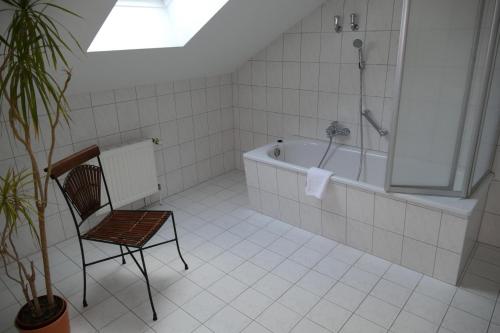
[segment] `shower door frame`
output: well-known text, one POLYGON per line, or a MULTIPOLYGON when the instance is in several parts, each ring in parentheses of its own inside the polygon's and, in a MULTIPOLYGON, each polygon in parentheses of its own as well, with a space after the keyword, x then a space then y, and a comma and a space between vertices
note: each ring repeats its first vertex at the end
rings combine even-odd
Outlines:
MULTIPOLYGON (((481 129, 479 125, 484 121, 485 104, 488 93, 482 93, 480 112, 478 113, 482 120, 477 122, 478 126, 473 129, 474 147, 471 154, 467 160, 466 171, 464 177, 464 184, 462 189, 458 191, 453 189, 462 141, 462 136, 463 132, 459 131, 455 142, 453 162, 449 182, 447 186, 437 186, 393 185, 392 179, 396 146, 396 136, 398 128, 399 111, 401 99, 404 65, 404 60, 406 52, 406 45, 410 12, 410 4, 411 0, 403 0, 402 9, 402 16, 397 57, 397 64, 395 72, 394 91, 394 108, 386 172, 385 183, 385 191, 392 192, 414 194, 437 195, 455 197, 465 197, 469 195, 472 189, 471 182, 475 162, 473 159, 476 155, 481 129)), ((480 29, 486 0, 481 0, 476 17, 476 25, 469 63, 466 86, 464 94, 459 128, 463 128, 466 118, 468 101, 469 99, 479 39, 480 29)), ((490 38, 488 46, 487 73, 485 80, 488 83, 484 90, 489 91, 491 81, 492 57, 494 60, 495 43, 491 43, 492 35, 497 36, 498 31, 494 31, 494 26, 498 27, 498 22, 500 18, 500 0, 495 0, 495 12, 492 20, 493 24, 490 30, 490 38)))

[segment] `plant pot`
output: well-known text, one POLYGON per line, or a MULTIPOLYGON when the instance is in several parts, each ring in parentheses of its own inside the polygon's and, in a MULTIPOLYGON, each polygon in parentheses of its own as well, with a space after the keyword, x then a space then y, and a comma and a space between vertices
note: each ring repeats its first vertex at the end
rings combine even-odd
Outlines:
POLYGON ((41 305, 43 313, 42 317, 38 318, 33 318, 30 314, 31 312, 27 303, 21 308, 16 317, 15 324, 20 333, 70 333, 70 328, 68 308, 65 300, 58 296, 54 296, 55 302, 55 308, 49 311, 48 309, 46 296, 40 296, 38 299, 41 305))

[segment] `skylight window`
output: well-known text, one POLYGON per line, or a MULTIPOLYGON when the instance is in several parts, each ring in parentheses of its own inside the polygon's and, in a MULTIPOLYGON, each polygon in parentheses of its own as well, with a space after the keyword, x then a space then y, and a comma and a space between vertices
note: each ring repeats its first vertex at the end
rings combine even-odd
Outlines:
POLYGON ((173 47, 183 47, 229 0, 118 0, 98 32, 87 51, 92 52, 173 47))

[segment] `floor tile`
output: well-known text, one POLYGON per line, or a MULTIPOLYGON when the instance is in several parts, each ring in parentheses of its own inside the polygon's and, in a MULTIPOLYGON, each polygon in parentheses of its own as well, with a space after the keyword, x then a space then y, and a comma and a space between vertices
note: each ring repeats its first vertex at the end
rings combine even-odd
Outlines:
POLYGON ((376 275, 362 270, 355 267, 351 267, 343 276, 340 281, 353 287, 357 289, 365 292, 369 292, 373 288, 380 278, 376 275))
POLYGON ((337 305, 326 300, 322 300, 308 313, 307 318, 311 320, 333 332, 338 332, 351 315, 351 312, 337 305))
POLYGON ((184 304, 202 291, 203 289, 193 282, 186 278, 183 278, 171 285, 161 293, 166 297, 173 302, 179 306, 184 304))
POLYGON ((433 333, 437 331, 438 325, 429 322, 422 318, 408 312, 402 311, 396 320, 391 328, 391 332, 398 333, 405 333, 409 332, 422 333, 433 333))
POLYGON ((383 259, 377 257, 370 254, 364 254, 355 264, 355 266, 361 269, 379 276, 381 276, 388 270, 391 265, 391 263, 383 259))
POLYGON ((319 296, 323 296, 336 282, 336 280, 328 276, 315 271, 311 270, 302 277, 297 283, 297 285, 319 296))
POLYGON ((244 329, 241 333, 273 333, 260 324, 254 321, 244 329))
POLYGON ((249 286, 254 284, 256 282, 267 273, 265 270, 247 261, 242 264, 235 269, 231 272, 229 274, 233 277, 249 286))
POLYGON ((268 249, 281 255, 285 257, 288 257, 300 247, 298 244, 285 238, 282 237, 277 239, 277 240, 267 247, 268 249))
MULTIPOLYGON (((160 294, 153 295, 153 300, 158 319, 159 320, 165 317, 175 311, 179 307, 164 296, 160 294)), ((150 325, 155 322, 152 319, 152 312, 151 305, 149 299, 131 310, 141 319, 145 321, 150 325)))
POLYGON ((130 333, 135 332, 139 333, 146 332, 150 328, 143 321, 138 318, 132 313, 129 312, 115 320, 100 330, 100 333, 114 333, 119 332, 123 333, 130 332, 130 333))
POLYGON ((297 313, 302 315, 306 315, 309 311, 321 298, 297 286, 293 286, 283 295, 278 299, 278 302, 297 313))
POLYGON ((386 279, 395 283, 399 284, 404 287, 408 289, 413 289, 419 282, 423 275, 419 273, 398 265, 392 264, 383 276, 386 279))
POLYGON ((286 280, 271 273, 269 273, 257 282, 253 287, 253 288, 274 300, 275 300, 282 296, 291 286, 293 284, 286 280))
POLYGON ((383 301, 369 295, 363 302, 360 306, 356 312, 356 314, 381 326, 387 329, 392 325, 398 314, 400 309, 383 301))
POLYGON ((285 279, 290 282, 295 283, 304 275, 309 271, 309 269, 291 260, 287 259, 276 267, 272 272, 274 274, 285 279))
POLYGON ((381 279, 373 289, 370 294, 388 303, 398 307, 403 307, 406 302, 411 294, 411 290, 405 288, 397 284, 387 280, 381 279))
POLYGON ((455 295, 451 304, 453 306, 457 308, 475 315, 482 318, 486 320, 490 320, 495 305, 495 301, 478 295, 473 294, 467 291, 462 290, 458 290, 455 295))
POLYGON ((307 318, 303 318, 292 330, 291 333, 313 333, 311 332, 318 333, 329 333, 330 331, 324 328, 312 321, 307 318))
POLYGON ((450 304, 457 288, 453 286, 438 280, 430 277, 424 276, 419 283, 415 290, 417 292, 424 295, 435 298, 439 301, 446 304, 450 304))
POLYGON ((207 261, 209 261, 214 258, 220 254, 224 251, 224 249, 216 245, 209 242, 205 242, 190 252, 195 255, 201 259, 207 261))
POLYGON ((188 278, 203 288, 206 288, 219 279, 224 275, 224 273, 210 264, 205 264, 187 275, 188 278))
POLYGON ((246 260, 247 260, 252 257, 263 249, 262 247, 258 245, 247 240, 244 240, 239 243, 233 246, 230 250, 232 253, 246 260))
POLYGON ((326 257, 320 261, 314 268, 317 271, 321 273, 329 276, 335 279, 340 279, 350 267, 349 265, 345 263, 335 259, 331 257, 326 257))
POLYGON ((264 311, 267 307, 273 303, 272 299, 257 291, 251 288, 249 288, 241 294, 233 301, 230 303, 233 307, 250 318, 254 319, 264 311))
POLYGON ((262 251, 258 253, 253 257, 249 259, 249 261, 266 270, 269 271, 273 270, 273 269, 285 260, 285 257, 278 254, 272 251, 265 249, 262 250, 262 251))
POLYGON ((341 261, 350 265, 354 264, 364 253, 361 251, 345 245, 341 244, 340 244, 331 251, 328 255, 329 256, 336 259, 341 261))
POLYGON ((238 333, 250 323, 251 319, 242 314, 230 306, 226 306, 220 311, 206 322, 206 326, 210 329, 215 333, 238 333))
POLYGON ((202 291, 202 292, 190 300, 182 306, 182 309, 199 321, 203 323, 224 306, 224 302, 210 293, 206 291, 202 291))
POLYGON ((384 328, 355 314, 347 321, 347 322, 344 326, 340 332, 343 333, 384 333, 388 331, 384 328))
POLYGON ((247 287, 246 285, 228 275, 227 275, 222 278, 210 286, 207 290, 219 298, 228 303, 230 302, 244 291, 247 287))
POLYGON ((298 322, 302 317, 298 314, 278 303, 274 303, 264 311, 257 319, 258 322, 270 330, 275 333, 285 333, 290 331, 298 322))
POLYGON ((488 322, 461 310, 450 307, 443 321, 442 326, 451 330, 456 333, 482 333, 487 332, 488 326, 488 322))
POLYGON ((410 298, 404 308, 407 311, 417 315, 435 324, 439 324, 446 313, 448 306, 434 299, 424 295, 418 293, 414 293, 410 298))
POLYGON ((324 255, 314 250, 310 249, 306 247, 301 247, 288 258, 302 265, 303 266, 310 268, 314 267, 324 255))
POLYGON ((233 270, 244 262, 244 259, 235 255, 228 251, 226 251, 210 261, 211 264, 220 270, 226 273, 228 273, 233 270))
POLYGON ((326 299, 347 309, 351 311, 355 311, 364 299, 366 297, 366 293, 349 286, 340 282, 339 281, 324 297, 326 299))
POLYGON ((100 329, 110 323, 124 314, 129 310, 120 303, 115 298, 111 297, 99 304, 91 308, 82 315, 96 328, 100 329))
POLYGON ((197 328, 200 324, 198 321, 181 309, 178 309, 163 319, 158 321, 153 327, 155 331, 160 332, 190 333, 197 328))

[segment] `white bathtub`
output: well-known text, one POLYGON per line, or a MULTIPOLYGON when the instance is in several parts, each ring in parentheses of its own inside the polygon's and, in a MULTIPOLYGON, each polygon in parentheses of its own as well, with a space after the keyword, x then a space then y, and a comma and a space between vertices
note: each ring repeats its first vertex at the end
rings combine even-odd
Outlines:
POLYGON ((306 170, 318 164, 327 147, 327 142, 300 138, 292 138, 279 143, 269 144, 243 154, 250 202, 255 209, 265 214, 312 232, 346 244, 450 283, 456 283, 477 238, 487 185, 478 189, 473 197, 469 199, 389 193, 383 191, 387 156, 383 153, 367 151, 360 181, 356 181, 359 162, 360 150, 351 146, 333 145, 322 168, 331 170, 333 174, 324 199, 318 200, 304 194, 306 170), (275 157, 276 147, 281 152, 275 157))

